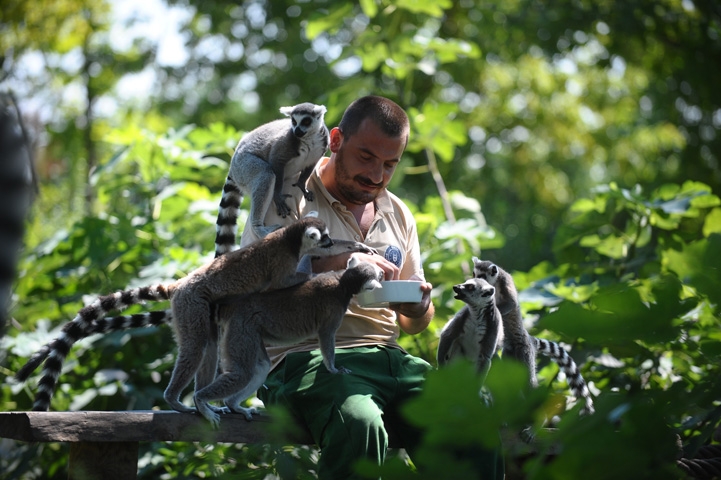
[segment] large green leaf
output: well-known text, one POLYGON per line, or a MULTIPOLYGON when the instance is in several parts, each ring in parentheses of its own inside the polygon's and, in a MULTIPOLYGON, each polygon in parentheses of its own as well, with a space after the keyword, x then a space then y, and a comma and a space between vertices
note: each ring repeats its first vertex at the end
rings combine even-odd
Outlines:
POLYGON ((652 290, 654 299, 650 304, 642 298, 638 290, 627 285, 619 284, 601 289, 591 298, 587 306, 569 302, 562 303, 557 310, 542 318, 537 326, 556 332, 573 341, 580 338, 598 345, 612 346, 617 345, 621 346, 635 341, 656 342, 665 342, 676 338, 679 332, 675 319, 692 309, 695 304, 692 300, 681 298, 681 284, 673 276, 666 276, 654 283, 652 290))
POLYGON ((681 251, 671 250, 664 251, 663 257, 668 268, 677 274, 682 281, 697 289, 699 293, 708 296, 717 306, 721 305, 721 254, 721 234, 713 233, 707 238, 683 246, 681 251))

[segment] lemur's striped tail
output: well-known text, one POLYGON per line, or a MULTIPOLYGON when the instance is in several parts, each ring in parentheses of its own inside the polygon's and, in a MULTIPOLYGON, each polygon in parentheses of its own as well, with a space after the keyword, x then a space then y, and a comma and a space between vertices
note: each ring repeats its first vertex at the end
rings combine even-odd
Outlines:
POLYGON ((160 311, 153 311, 129 315, 105 318, 94 323, 93 328, 90 334, 105 333, 116 331, 153 326, 159 326, 163 324, 170 324, 172 321, 172 309, 160 311))
POLYGON ((19 381, 25 381, 48 356, 54 351, 58 350, 67 354, 74 343, 88 335, 79 323, 71 321, 65 324, 60 335, 56 338, 42 347, 35 353, 31 357, 20 369, 15 375, 15 379, 19 381))
POLYGON ((146 301, 160 301, 169 300, 170 295, 166 285, 158 284, 117 292, 113 294, 102 296, 89 305, 80 310, 78 314, 72 322, 80 324, 84 331, 92 329, 92 322, 100 320, 106 317, 109 312, 116 311, 120 311, 132 305, 140 304, 146 301))
POLYGON ((586 403, 580 413, 587 414, 591 414, 595 411, 592 398, 586 382, 582 376, 577 365, 571 356, 558 343, 551 341, 535 337, 531 337, 535 344, 536 351, 545 355, 553 359, 564 373, 570 388, 574 395, 578 400, 582 399, 586 403))
POLYGON ((220 204, 218 210, 218 215, 216 223, 215 256, 216 258, 233 250, 235 245, 238 228, 237 223, 237 219, 239 215, 242 198, 242 193, 233 180, 229 176, 224 186, 220 204))
MULTIPOLYGON (((169 293, 167 287, 161 284, 158 284, 119 292, 100 297, 92 303, 80 310, 77 316, 70 322, 64 326, 60 336, 40 349, 31 358, 20 370, 15 376, 20 380, 24 380, 45 360, 42 376, 38 383, 38 388, 32 410, 39 411, 45 411, 49 409, 52 395, 66 357, 75 342, 92 334, 113 330, 112 326, 115 319, 104 318, 109 312, 122 310, 132 305, 139 304, 149 300, 160 301, 169 300, 169 293)), ((125 320, 121 320, 119 324, 123 324, 125 320)), ((160 312, 164 317, 166 312, 160 312)), ((138 314, 141 316, 153 314, 138 314)))

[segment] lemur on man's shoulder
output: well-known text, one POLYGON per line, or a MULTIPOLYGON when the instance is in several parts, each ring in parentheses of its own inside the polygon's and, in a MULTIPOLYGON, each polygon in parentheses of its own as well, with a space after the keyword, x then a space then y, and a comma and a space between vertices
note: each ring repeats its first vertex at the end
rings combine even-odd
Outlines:
POLYGON ((299 188, 308 202, 314 199, 314 194, 306 189, 306 181, 310 176, 316 163, 326 153, 329 143, 329 132, 324 122, 325 106, 306 102, 290 107, 282 107, 279 111, 287 117, 266 123, 245 134, 241 139, 232 157, 219 208, 216 226, 216 257, 231 251, 235 244, 237 232, 237 220, 243 195, 250 195, 250 211, 248 221, 259 239, 277 229, 281 225, 265 225, 265 217, 271 203, 275 203, 278 215, 285 219, 291 212, 284 199, 290 196, 284 188, 288 185, 299 188))

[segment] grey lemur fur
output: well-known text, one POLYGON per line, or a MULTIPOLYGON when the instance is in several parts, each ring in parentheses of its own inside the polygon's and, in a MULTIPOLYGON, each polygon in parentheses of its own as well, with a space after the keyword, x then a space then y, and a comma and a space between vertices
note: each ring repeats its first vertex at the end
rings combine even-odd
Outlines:
POLYGON ((446 324, 441 331, 437 353, 437 360, 440 367, 457 358, 466 358, 474 362, 477 371, 485 376, 490 367, 492 358, 496 353, 503 340, 503 326, 500 313, 495 304, 494 294, 496 289, 486 281, 478 278, 472 278, 461 284, 452 286, 457 298, 467 304, 450 320, 446 324))
POLYGON ((64 326, 60 337, 39 350, 16 375, 17 380, 25 380, 34 369, 47 358, 39 384, 33 409, 43 411, 48 409, 56 381, 61 371, 64 359, 73 343, 93 329, 93 324, 106 316, 110 312, 150 300, 159 301, 170 300, 178 350, 175 368, 165 394, 166 401, 175 409, 181 411, 194 411, 179 401, 179 394, 197 370, 199 378, 212 372, 211 381, 214 376, 217 362, 216 354, 207 348, 217 335, 217 327, 212 317, 212 305, 219 299, 234 295, 242 295, 271 289, 284 288, 309 279, 309 274, 296 271, 300 258, 305 255, 324 256, 357 251, 373 253, 372 249, 358 242, 331 240, 324 221, 314 217, 306 217, 268 235, 264 239, 218 258, 174 282, 137 288, 101 297, 81 310, 73 320, 64 326))
POLYGON ((266 213, 273 200, 279 215, 284 218, 291 212, 284 199, 290 195, 282 189, 289 183, 299 188, 307 200, 312 201, 315 196, 305 188, 306 182, 318 160, 325 154, 329 143, 329 132, 324 122, 325 106, 308 103, 302 103, 292 107, 282 107, 279 111, 288 117, 267 123, 245 134, 240 141, 232 157, 220 204, 216 226, 216 257, 233 250, 237 233, 237 219, 243 194, 249 194, 251 202, 249 222, 258 238, 262 238, 270 232, 277 229, 280 225, 264 226, 266 213))
POLYGON ((536 367, 536 355, 540 353, 553 359, 559 366, 566 376, 569 385, 576 398, 584 400, 584 406, 580 412, 589 414, 594 412, 593 401, 586 383, 581 374, 576 363, 558 343, 529 335, 523 324, 517 290, 511 275, 498 266, 489 261, 483 261, 473 256, 473 267, 474 277, 484 279, 496 287, 495 295, 496 303, 503 318, 505 337, 503 344, 503 355, 508 355, 522 362, 529 369, 531 386, 537 386, 536 367))
POLYGON ((341 323, 352 296, 362 291, 379 287, 384 274, 380 268, 370 263, 361 263, 352 255, 346 270, 319 274, 306 282, 283 290, 275 290, 248 296, 241 301, 234 300, 220 306, 219 317, 222 332, 220 344, 221 365, 223 373, 207 386, 196 390, 194 400, 199 412, 217 428, 219 420, 218 412, 210 408, 208 402, 223 399, 227 408, 234 412, 243 414, 250 420, 255 410, 240 405, 261 386, 270 370, 270 361, 264 345, 290 345, 317 335, 324 365, 331 374, 351 373, 345 367, 335 365, 335 334, 341 323))

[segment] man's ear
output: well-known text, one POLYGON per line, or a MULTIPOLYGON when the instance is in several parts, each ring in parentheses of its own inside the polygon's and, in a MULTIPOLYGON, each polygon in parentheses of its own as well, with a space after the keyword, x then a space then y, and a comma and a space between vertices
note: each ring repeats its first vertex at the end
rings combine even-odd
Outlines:
POLYGON ((339 149, 343 139, 343 134, 337 126, 331 129, 329 134, 330 138, 329 148, 331 152, 336 153, 339 149))

